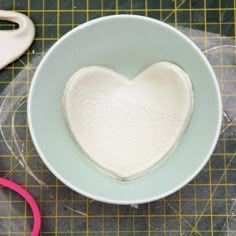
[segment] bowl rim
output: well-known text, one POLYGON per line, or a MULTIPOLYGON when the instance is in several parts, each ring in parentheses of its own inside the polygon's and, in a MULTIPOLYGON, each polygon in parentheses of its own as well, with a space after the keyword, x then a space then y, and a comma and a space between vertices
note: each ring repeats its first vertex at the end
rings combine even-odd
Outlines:
POLYGON ((89 198, 106 203, 126 205, 135 204, 141 204, 150 202, 158 200, 168 196, 179 190, 190 182, 203 168, 209 160, 213 152, 218 140, 220 134, 222 123, 222 99, 220 90, 218 82, 214 71, 208 60, 203 53, 191 39, 174 27, 168 24, 158 20, 145 16, 124 14, 116 15, 105 16, 95 19, 91 20, 80 25, 71 30, 64 35, 54 43, 51 47, 46 53, 38 66, 31 82, 29 91, 28 95, 27 112, 27 116, 29 129, 32 139, 34 145, 40 157, 49 170, 63 183, 70 188, 75 191, 89 198), (220 111, 217 118, 217 127, 214 138, 211 145, 208 150, 207 154, 202 162, 190 176, 170 190, 160 194, 139 200, 114 200, 109 198, 94 195, 89 192, 79 188, 75 186, 68 181, 59 173, 58 173, 48 161, 46 157, 43 153, 37 141, 37 138, 34 132, 33 121, 32 123, 31 114, 32 98, 34 90, 35 85, 37 80, 35 78, 37 77, 49 55, 55 50, 60 43, 70 37, 70 35, 87 27, 101 22, 116 18, 122 18, 142 20, 152 23, 158 24, 167 29, 177 34, 194 48, 198 53, 198 54, 207 66, 208 69, 211 75, 211 79, 213 80, 217 96, 217 104, 220 111))

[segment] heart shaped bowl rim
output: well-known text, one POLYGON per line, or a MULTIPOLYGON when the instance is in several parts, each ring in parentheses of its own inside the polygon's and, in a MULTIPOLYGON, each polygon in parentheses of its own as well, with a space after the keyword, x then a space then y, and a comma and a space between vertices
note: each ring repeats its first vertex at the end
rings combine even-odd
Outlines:
POLYGON ((118 204, 138 204, 158 200, 175 192, 191 181, 205 165, 209 159, 217 142, 220 131, 222 119, 222 104, 219 86, 213 70, 203 53, 190 39, 174 28, 164 23, 147 17, 130 15, 105 16, 104 17, 93 20, 76 27, 65 35, 53 45, 43 58, 34 75, 30 88, 27 107, 29 128, 34 145, 42 160, 53 174, 66 185, 77 192, 90 198, 104 202, 118 204), (62 113, 62 99, 65 86, 71 75, 83 66, 94 65, 101 65, 106 66, 126 76, 131 79, 150 65, 159 61, 170 61, 182 67, 189 75, 193 85, 194 93, 194 107, 191 119, 183 138, 173 153, 156 167, 141 177, 128 181, 117 180, 97 169, 85 155, 78 148, 67 130, 62 113))

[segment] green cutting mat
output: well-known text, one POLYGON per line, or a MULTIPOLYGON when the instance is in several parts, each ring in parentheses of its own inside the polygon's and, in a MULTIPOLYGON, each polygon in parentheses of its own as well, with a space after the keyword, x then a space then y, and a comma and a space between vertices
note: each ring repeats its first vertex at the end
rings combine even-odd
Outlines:
MULTIPOLYGON (((0 176, 11 179, 25 187, 36 199, 41 210, 43 221, 41 235, 59 235, 124 236, 135 235, 139 236, 152 235, 162 236, 189 235, 236 235, 236 125, 235 121, 236 91, 235 39, 236 5, 236 0, 89 0, 0 0, 0 9, 13 10, 26 14, 34 21, 37 33, 33 44, 27 53, 16 62, 0 72, 0 121, 1 126, 0 147, 0 176), (94 18, 115 14, 135 14, 147 16, 164 21, 176 27, 187 27, 186 31, 191 38, 201 45, 213 65, 220 82, 224 104, 224 118, 223 130, 215 151, 210 161, 196 178, 184 188, 167 198, 151 203, 133 207, 105 204, 88 199, 70 190, 56 179, 47 169, 39 158, 31 140, 26 119, 26 103, 27 93, 34 71, 42 57, 52 44, 64 34, 76 26, 94 18), (215 49, 209 45, 221 45, 215 49), (194 30, 199 29, 202 33, 194 30)), ((20 197, 6 189, 0 187, 0 235, 28 235, 32 226, 32 215, 26 204, 20 197)), ((16 27, 8 23, 0 21, 0 29, 10 29, 16 27)))

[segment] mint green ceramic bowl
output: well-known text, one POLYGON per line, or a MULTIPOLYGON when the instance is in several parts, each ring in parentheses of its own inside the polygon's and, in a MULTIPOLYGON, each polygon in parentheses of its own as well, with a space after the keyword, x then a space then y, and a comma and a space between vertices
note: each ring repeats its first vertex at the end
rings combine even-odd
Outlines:
POLYGON ((193 42, 177 30, 166 24, 146 17, 125 15, 105 17, 88 22, 72 30, 60 39, 49 51, 44 57, 35 74, 30 88, 28 104, 28 121, 33 141, 40 156, 51 172, 65 184, 74 190, 90 198, 109 203, 124 204, 144 203, 162 198, 178 190, 194 178, 207 162, 216 144, 221 126, 221 99, 220 92, 215 75, 206 58, 193 42), (153 170, 141 177, 130 181, 123 181, 117 180, 105 174, 96 168, 82 152, 77 148, 66 127, 62 113, 62 99, 64 88, 71 75, 81 67, 89 65, 104 65, 128 77, 132 78, 150 65, 159 61, 169 61, 175 63, 184 69, 190 76, 195 91, 195 101, 193 114, 188 128, 181 142, 173 153, 164 161, 153 170))

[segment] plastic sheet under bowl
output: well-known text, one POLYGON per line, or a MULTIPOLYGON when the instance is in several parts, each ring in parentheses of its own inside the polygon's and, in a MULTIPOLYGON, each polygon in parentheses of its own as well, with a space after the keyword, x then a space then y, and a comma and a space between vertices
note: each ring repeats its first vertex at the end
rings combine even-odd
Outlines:
POLYGON ((221 126, 221 98, 218 84, 213 71, 205 57, 195 44, 177 30, 161 22, 144 17, 134 16, 110 16, 91 21, 76 28, 64 36, 51 48, 42 61, 35 74, 30 89, 28 104, 28 118, 31 135, 38 152, 49 169, 64 183, 76 191, 91 198, 101 201, 119 204, 128 204, 148 202, 162 198, 178 190, 190 181, 201 170, 208 160, 216 144, 221 126), (62 99, 65 86, 68 80, 75 71, 84 66, 91 65, 104 65, 128 77, 132 78, 148 66, 159 61, 169 61, 175 63, 184 69, 190 76, 195 93, 193 114, 188 128, 181 142, 175 151, 164 161, 153 170, 141 177, 130 181, 122 181, 114 179, 98 170, 77 147, 66 128, 62 113, 62 99))

